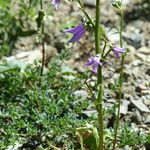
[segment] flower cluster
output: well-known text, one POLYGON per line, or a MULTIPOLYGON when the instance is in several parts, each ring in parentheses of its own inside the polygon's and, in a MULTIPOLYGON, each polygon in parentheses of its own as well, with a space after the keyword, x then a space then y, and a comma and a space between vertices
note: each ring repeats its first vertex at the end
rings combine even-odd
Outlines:
POLYGON ((92 71, 96 74, 98 70, 98 67, 103 64, 100 62, 100 60, 99 56, 97 56, 89 58, 87 64, 86 62, 85 66, 91 66, 92 67, 92 71))
POLYGON ((52 5, 54 5, 57 10, 58 8, 58 6, 60 2, 60 0, 51 0, 52 5))
MULTIPOLYGON (((75 27, 68 29, 64 30, 64 33, 69 33, 73 34, 72 38, 67 42, 70 43, 79 42, 80 38, 82 38, 86 31, 86 30, 83 24, 80 24, 75 27)), ((99 65, 102 65, 101 61, 100 63, 100 58, 97 56, 89 58, 87 63, 85 65, 86 67, 90 66, 92 67, 92 71, 96 74, 98 70, 99 65)), ((124 51, 127 49, 119 47, 114 47, 113 50, 113 52, 115 56, 117 59, 120 58, 121 54, 126 52, 124 51)), ((54 5, 57 10, 58 8, 58 6, 61 0, 51 0, 52 5, 54 5)))
POLYGON ((73 37, 67 42, 71 43, 78 42, 80 38, 84 35, 86 31, 83 25, 84 24, 79 24, 79 25, 73 28, 68 29, 63 32, 68 33, 66 32, 71 33, 73 34, 73 37))
POLYGON ((114 47, 113 50, 114 54, 116 58, 120 58, 121 54, 126 52, 124 51, 127 49, 119 47, 114 47))

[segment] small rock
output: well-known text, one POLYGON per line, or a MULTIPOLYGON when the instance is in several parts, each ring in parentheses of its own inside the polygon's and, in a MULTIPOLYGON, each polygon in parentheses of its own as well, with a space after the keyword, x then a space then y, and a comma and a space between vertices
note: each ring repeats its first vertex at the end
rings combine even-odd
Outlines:
POLYGON ((150 124, 150 114, 146 114, 144 118, 144 123, 146 124, 150 124))
POLYGON ((124 150, 133 150, 131 149, 133 148, 128 145, 127 144, 124 148, 124 150))
POLYGON ((137 58, 141 59, 142 61, 146 61, 146 58, 147 56, 141 53, 137 53, 135 54, 137 58))
POLYGON ((8 150, 17 150, 23 145, 18 143, 17 143, 13 144, 16 146, 10 146, 7 148, 5 149, 8 150))
POLYGON ((138 52, 145 54, 150 54, 150 49, 146 47, 142 47, 138 49, 138 52))
POLYGON ((150 106, 150 99, 144 99, 144 104, 148 106, 150 106))
POLYGON ((147 55, 146 60, 147 63, 150 63, 150 55, 147 55))
POLYGON ((72 74, 76 73, 73 69, 67 66, 62 66, 61 69, 61 73, 66 74, 72 74))
POLYGON ((142 112, 150 112, 150 110, 142 101, 138 100, 131 100, 131 103, 135 106, 142 112))
POLYGON ((147 90, 146 86, 141 84, 142 85, 138 85, 135 89, 135 91, 140 93, 142 90, 147 90))
POLYGON ((131 122, 133 122, 137 124, 141 124, 142 120, 142 117, 140 113, 137 109, 133 109, 135 110, 132 112, 127 113, 131 115, 130 116, 131 122))
POLYGON ((63 78, 69 80, 74 80, 76 77, 72 75, 64 75, 63 78))
POLYGON ((78 90, 74 92, 73 95, 77 97, 82 97, 87 98, 88 97, 88 93, 84 90, 78 90))
POLYGON ((121 105, 120 108, 120 113, 126 115, 128 111, 128 104, 129 106, 130 102, 126 100, 124 100, 121 105))
POLYGON ((140 48, 141 47, 141 43, 143 38, 143 34, 140 33, 140 31, 132 26, 132 27, 129 28, 133 28, 130 32, 129 30, 127 34, 126 31, 123 35, 123 36, 126 40, 128 43, 129 44, 135 47, 136 48, 140 48))
POLYGON ((84 4, 87 6, 91 7, 95 7, 96 5, 96 1, 92 0, 84 0, 84 4))
POLYGON ((135 115, 137 119, 137 123, 141 123, 142 121, 142 117, 139 111, 136 109, 135 114, 135 115))
POLYGON ((132 62, 133 67, 134 66, 138 66, 143 64, 141 60, 136 60, 132 62))
POLYGON ((128 64, 134 61, 135 59, 136 61, 136 59, 135 55, 131 54, 130 54, 126 56, 125 59, 125 64, 128 64))
POLYGON ((136 78, 139 73, 139 67, 133 67, 132 69, 132 73, 135 78, 136 78))
POLYGON ((150 69, 147 69, 147 71, 145 73, 150 76, 150 69))
POLYGON ((107 34, 107 36, 110 42, 111 41, 113 43, 117 43, 119 41, 119 37, 117 33, 116 35, 116 29, 114 29, 106 28, 107 34))
POLYGON ((142 90, 142 95, 146 95, 150 94, 150 89, 144 89, 146 90, 142 90))
POLYGON ((95 110, 87 110, 83 112, 88 116, 89 117, 90 117, 96 114, 97 116, 97 111, 95 110))

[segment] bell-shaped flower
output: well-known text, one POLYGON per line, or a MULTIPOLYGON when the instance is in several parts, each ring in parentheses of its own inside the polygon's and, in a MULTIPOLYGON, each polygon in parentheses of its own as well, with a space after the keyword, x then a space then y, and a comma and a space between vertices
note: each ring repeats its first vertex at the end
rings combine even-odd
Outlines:
POLYGON ((83 25, 84 24, 79 24, 79 25, 73 28, 71 28, 63 31, 66 33, 70 33, 73 34, 73 37, 67 42, 70 43, 78 42, 83 35, 84 35, 86 31, 83 25))
POLYGON ((100 63, 100 58, 97 56, 89 58, 87 64, 86 62, 85 66, 91 66, 92 67, 92 71, 96 74, 98 70, 99 65, 102 65, 101 61, 100 63))
POLYGON ((51 0, 52 5, 54 5, 57 11, 58 7, 58 6, 60 2, 60 0, 51 0))
POLYGON ((126 49, 124 48, 118 47, 114 47, 113 50, 114 54, 116 58, 120 58, 120 57, 122 53, 125 53, 126 49))

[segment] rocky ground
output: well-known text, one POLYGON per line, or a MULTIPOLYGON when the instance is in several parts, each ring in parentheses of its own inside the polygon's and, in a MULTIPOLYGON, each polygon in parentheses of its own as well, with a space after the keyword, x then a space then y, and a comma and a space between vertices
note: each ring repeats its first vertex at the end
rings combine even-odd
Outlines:
MULTIPOLYGON (((124 38, 123 44, 129 51, 126 57, 125 62, 125 73, 124 75, 125 79, 123 91, 124 91, 123 99, 121 107, 122 120, 131 120, 135 128, 139 128, 143 131, 150 134, 150 69, 150 21, 147 16, 143 16, 137 12, 137 17, 134 17, 132 11, 136 7, 139 5, 135 5, 136 1, 132 1, 126 0, 124 3, 125 16, 124 25, 123 40, 124 38)), ((67 39, 62 31, 65 24, 69 24, 73 21, 80 23, 83 15, 78 11, 79 9, 77 6, 73 5, 66 1, 60 5, 59 10, 55 11, 54 16, 50 16, 47 20, 47 27, 50 20, 53 24, 46 30, 54 34, 48 38, 51 40, 48 42, 46 47, 47 51, 47 62, 58 53, 65 47, 65 43, 67 39)), ((116 11, 111 5, 111 1, 107 0, 102 0, 101 18, 101 22, 105 29, 110 43, 118 44, 118 34, 115 34, 116 30, 115 29, 119 23, 119 18, 116 11)), ((70 60, 64 63, 80 72, 84 71, 83 65, 92 52, 93 53, 94 46, 92 43, 94 39, 90 37, 88 32, 85 37, 81 40, 81 44, 73 45, 74 54, 70 60)), ((17 41, 15 55, 5 59, 8 60, 18 59, 26 63, 32 63, 36 58, 41 59, 41 55, 40 46, 33 46, 34 41, 34 37, 30 37, 25 39, 21 38, 17 41), (24 45, 24 40, 27 42, 24 45)), ((117 65, 114 59, 110 61, 109 67, 104 69, 104 78, 106 83, 113 84, 115 79, 118 77, 118 68, 115 70, 113 66, 117 65)), ((95 1, 85 0, 85 7, 91 17, 94 17, 95 1)), ((113 95, 112 94, 108 86, 106 93, 106 106, 110 106, 115 103, 115 99, 116 95, 113 97, 109 95, 113 95)), ((149 147, 150 150, 150 144, 149 147)))

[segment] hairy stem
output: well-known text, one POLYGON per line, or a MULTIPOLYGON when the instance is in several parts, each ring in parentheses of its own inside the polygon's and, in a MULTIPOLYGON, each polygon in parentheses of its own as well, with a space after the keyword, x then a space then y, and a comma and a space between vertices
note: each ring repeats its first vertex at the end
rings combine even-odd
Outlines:
POLYGON ((89 22, 90 22, 93 27, 94 27, 94 24, 90 17, 85 10, 83 6, 83 5, 80 0, 78 0, 78 2, 80 6, 80 8, 87 18, 89 22))
MULTIPOLYGON (((117 109, 118 107, 116 118, 115 135, 114 133, 114 135, 113 150, 115 150, 117 141, 117 137, 119 125, 120 121, 119 123, 120 115, 120 109, 122 94, 123 77, 124 62, 124 57, 126 56, 122 55, 121 62, 121 67, 119 81, 119 90, 118 88, 119 92, 118 90, 119 94, 118 100, 118 104, 117 109)), ((122 47, 122 37, 123 23, 123 13, 120 9, 120 16, 121 14, 120 23, 120 35, 119 33, 120 37, 120 47, 122 47)))
POLYGON ((103 104, 102 106, 103 102, 103 87, 102 83, 103 85, 102 74, 102 67, 101 65, 98 69, 98 79, 99 91, 97 100, 96 104, 97 103, 98 118, 99 128, 99 145, 98 150, 103 150, 103 104))
MULTIPOLYGON (((102 66, 99 66, 98 71, 98 85, 99 89, 98 96, 96 102, 96 107, 98 112, 98 116, 99 130, 99 143, 98 150, 103 150, 103 105, 102 107, 103 99, 103 88, 102 83, 103 85, 102 72, 102 66)), ((96 0, 96 15, 95 30, 95 48, 96 54, 100 54, 101 53, 100 46, 100 0, 96 0)))
MULTIPOLYGON (((42 44, 42 60, 41 73, 40 75, 42 76, 43 74, 44 65, 45 61, 45 48, 44 35, 44 23, 42 19, 41 31, 42 39, 41 46, 42 44)), ((42 11, 43 9, 43 5, 42 0, 40 0, 40 7, 42 11)))
POLYGON ((95 30, 95 46, 96 54, 99 54, 100 52, 100 0, 96 0, 96 17, 95 30))

